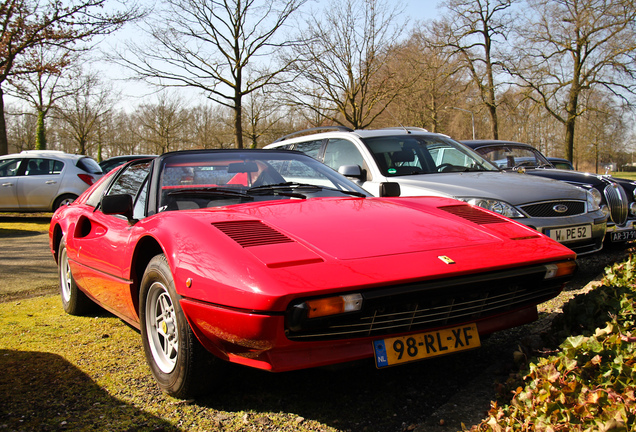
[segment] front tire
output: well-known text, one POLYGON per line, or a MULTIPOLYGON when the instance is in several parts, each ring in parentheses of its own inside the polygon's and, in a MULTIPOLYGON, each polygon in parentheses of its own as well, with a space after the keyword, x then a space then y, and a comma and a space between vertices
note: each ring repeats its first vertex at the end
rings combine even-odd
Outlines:
POLYGON ((196 396, 203 390, 204 369, 211 357, 198 342, 187 321, 179 303, 179 297, 175 290, 173 278, 165 254, 155 256, 150 262, 142 278, 140 297, 140 322, 142 342, 147 362, 160 388, 171 396, 184 399, 196 396))
POLYGON ((63 307, 67 314, 82 316, 87 314, 94 309, 95 305, 86 294, 79 289, 72 274, 69 261, 67 250, 64 242, 61 242, 58 251, 58 268, 60 284, 60 291, 63 307))

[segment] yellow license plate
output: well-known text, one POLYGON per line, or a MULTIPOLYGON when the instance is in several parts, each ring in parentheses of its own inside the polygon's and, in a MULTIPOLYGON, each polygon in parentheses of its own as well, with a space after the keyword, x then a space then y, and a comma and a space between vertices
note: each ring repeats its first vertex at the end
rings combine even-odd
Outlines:
POLYGON ((377 368, 380 368, 417 360, 438 356, 479 347, 480 341, 476 324, 472 323, 461 326, 424 333, 384 339, 373 342, 377 368))

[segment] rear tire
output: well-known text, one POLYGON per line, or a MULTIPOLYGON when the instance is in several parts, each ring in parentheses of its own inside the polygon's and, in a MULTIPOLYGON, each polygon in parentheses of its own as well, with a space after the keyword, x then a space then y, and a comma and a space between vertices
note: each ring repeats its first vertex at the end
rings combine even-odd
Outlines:
POLYGON ((76 195, 72 194, 65 194, 60 196, 55 200, 52 210, 55 212, 58 208, 71 203, 76 199, 78 198, 76 195))
POLYGON ((58 268, 60 284, 60 291, 63 307, 68 314, 82 316, 87 314, 95 308, 95 305, 86 294, 79 289, 72 274, 70 266, 66 247, 64 241, 59 245, 58 256, 58 268))
POLYGON ((161 254, 154 257, 148 265, 142 279, 140 295, 140 322, 142 342, 147 362, 160 388, 173 397, 185 399, 196 396, 203 391, 205 374, 212 357, 200 344, 191 330, 179 303, 179 296, 176 292, 172 275, 165 255, 161 254))

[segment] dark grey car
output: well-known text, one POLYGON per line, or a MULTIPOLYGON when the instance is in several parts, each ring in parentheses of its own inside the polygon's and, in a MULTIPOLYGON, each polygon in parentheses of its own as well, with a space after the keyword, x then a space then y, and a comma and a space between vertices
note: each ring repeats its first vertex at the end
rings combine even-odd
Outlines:
POLYGON ((535 148, 527 144, 509 141, 495 140, 472 140, 462 142, 496 165, 501 169, 529 175, 563 181, 573 185, 582 187, 598 195, 601 203, 601 208, 608 216, 607 239, 612 242, 623 242, 636 239, 636 183, 632 180, 617 178, 607 175, 580 172, 567 169, 558 169, 554 167, 551 161, 535 148))

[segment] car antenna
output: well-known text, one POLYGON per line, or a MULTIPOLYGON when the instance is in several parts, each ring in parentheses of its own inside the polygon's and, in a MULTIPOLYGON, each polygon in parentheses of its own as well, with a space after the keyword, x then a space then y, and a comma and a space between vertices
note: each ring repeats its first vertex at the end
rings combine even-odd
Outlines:
POLYGON ((411 134, 411 131, 406 127, 395 117, 391 111, 387 108, 386 110, 388 113, 399 126, 402 129, 408 134, 411 134))

